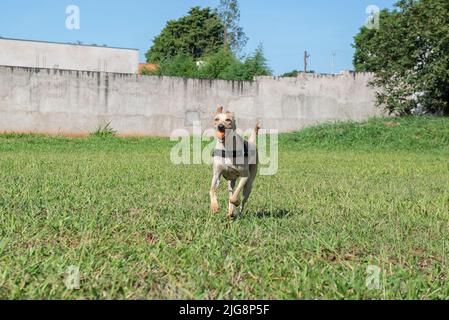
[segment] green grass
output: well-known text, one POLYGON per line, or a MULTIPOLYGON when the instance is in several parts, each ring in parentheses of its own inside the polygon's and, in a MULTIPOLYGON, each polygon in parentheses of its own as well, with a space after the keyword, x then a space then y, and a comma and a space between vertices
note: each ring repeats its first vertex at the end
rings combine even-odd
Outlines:
POLYGON ((151 299, 155 298, 222 299, 449 299, 449 273, 447 255, 449 250, 448 169, 449 118, 374 119, 362 124, 350 123, 323 125, 280 137, 279 171, 277 175, 258 177, 246 214, 241 220, 229 221, 225 218, 226 192, 224 183, 220 189, 221 215, 209 213, 208 192, 212 169, 206 165, 173 166, 168 158, 172 143, 165 139, 100 137, 94 136, 83 139, 55 138, 27 135, 0 135, 0 299, 151 299), (81 272, 80 290, 67 290, 63 282, 68 266, 78 266, 81 272), (381 290, 369 290, 365 284, 369 264, 381 267, 381 290))

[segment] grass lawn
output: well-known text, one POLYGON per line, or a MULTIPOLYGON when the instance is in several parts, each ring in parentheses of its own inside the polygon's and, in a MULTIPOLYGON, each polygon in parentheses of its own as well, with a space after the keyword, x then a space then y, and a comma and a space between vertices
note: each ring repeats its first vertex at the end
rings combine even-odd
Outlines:
POLYGON ((206 165, 175 166, 168 160, 172 143, 163 139, 139 138, 54 138, 24 135, 0 135, 0 299, 151 299, 155 298, 220 299, 426 299, 449 298, 449 272, 447 255, 449 251, 449 177, 448 166, 449 118, 374 119, 361 124, 347 123, 319 126, 280 137, 279 171, 276 176, 258 176, 245 217, 235 221, 225 219, 227 194, 224 182, 220 189, 221 215, 210 214, 208 194, 212 169, 206 165), (79 267, 81 274, 80 290, 68 290, 63 283, 69 266, 79 267), (380 268, 379 289, 366 287, 368 265, 380 268))

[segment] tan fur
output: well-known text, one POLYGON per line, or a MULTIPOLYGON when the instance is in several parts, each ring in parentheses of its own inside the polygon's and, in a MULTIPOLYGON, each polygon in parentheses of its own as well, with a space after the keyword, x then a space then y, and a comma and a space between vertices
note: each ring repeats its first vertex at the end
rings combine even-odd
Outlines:
MULTIPOLYGON (((256 161, 251 162, 249 156, 244 159, 240 162, 234 159, 224 159, 220 157, 214 157, 213 170, 213 176, 210 193, 211 203, 211 210, 215 213, 219 212, 219 206, 216 192, 219 185, 220 178, 223 177, 228 181, 228 190, 229 194, 228 211, 227 217, 231 218, 236 216, 238 206, 241 215, 251 193, 254 181, 257 175, 258 159, 256 144, 258 133, 261 126, 259 122, 252 132, 248 141, 249 149, 257 153, 251 159, 256 161), (240 195, 243 191, 243 201, 239 200, 240 195), (236 179, 240 179, 238 185, 236 179)), ((218 132, 220 124, 224 127, 226 131, 224 140, 217 139, 216 149, 221 150, 229 150, 229 146, 238 150, 243 149, 244 140, 236 131, 236 122, 234 112, 223 112, 223 106, 216 109, 213 125, 218 132)))
POLYGON ((211 209, 213 213, 218 213, 220 210, 218 202, 218 200, 212 200, 211 203, 211 209))

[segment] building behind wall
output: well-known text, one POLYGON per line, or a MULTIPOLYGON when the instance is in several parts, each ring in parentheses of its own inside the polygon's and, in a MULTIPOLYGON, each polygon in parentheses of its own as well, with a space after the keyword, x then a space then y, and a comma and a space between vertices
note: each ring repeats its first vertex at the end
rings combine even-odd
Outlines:
POLYGON ((0 65, 7 66, 15 66, 37 68, 43 68, 73 70, 101 72, 108 72, 137 74, 139 62, 139 51, 136 49, 116 48, 103 46, 76 44, 23 40, 4 38, 0 38, 0 65))

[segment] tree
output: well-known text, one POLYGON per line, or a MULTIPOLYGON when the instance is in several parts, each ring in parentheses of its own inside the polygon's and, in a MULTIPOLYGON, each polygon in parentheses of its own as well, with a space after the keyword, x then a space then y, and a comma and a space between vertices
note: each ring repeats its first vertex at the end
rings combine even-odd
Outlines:
MULTIPOLYGON (((378 33, 377 29, 372 28, 368 28, 365 26, 360 29, 358 34, 354 38, 354 42, 353 46, 355 49, 355 53, 353 59, 353 64, 356 71, 361 72, 374 72, 376 69, 375 64, 377 60, 376 57, 377 53, 375 49, 376 43, 376 37, 378 33)), ((392 19, 393 13, 387 10, 380 11, 380 21, 382 21, 382 26, 388 19, 392 19)))
POLYGON ((252 80, 256 76, 268 76, 272 75, 272 71, 268 66, 267 60, 264 54, 263 47, 261 43, 253 54, 247 57, 242 66, 243 72, 243 78, 246 80, 252 80))
POLYGON ((155 37, 153 47, 146 53, 147 61, 158 65, 157 69, 143 72, 147 75, 172 76, 195 78, 234 80, 253 80, 254 76, 271 75, 271 71, 264 55, 261 44, 255 52, 243 60, 237 56, 236 51, 241 50, 246 43, 247 39, 242 30, 238 25, 240 14, 237 0, 221 0, 220 9, 212 12, 209 8, 202 9, 196 6, 190 10, 188 15, 174 21, 169 21, 159 36, 155 37))
POLYGON ((374 72, 375 76, 372 85, 382 89, 377 96, 378 104, 383 106, 392 113, 396 113, 400 115, 408 114, 421 109, 426 113, 449 114, 449 0, 402 0, 397 2, 393 11, 383 10, 380 15, 380 27, 377 31, 362 27, 359 33, 355 38, 355 46, 354 66, 357 71, 367 71, 374 72))
POLYGON ((268 66, 267 61, 264 55, 262 44, 255 51, 255 52, 247 57, 244 61, 240 61, 230 50, 224 48, 217 53, 210 56, 205 59, 206 64, 200 76, 203 78, 221 79, 228 80, 245 80, 250 81, 254 79, 254 77, 261 76, 268 76, 272 74, 272 72, 268 66))
POLYGON ((216 53, 204 58, 205 65, 202 69, 199 75, 202 78, 214 79, 235 80, 243 80, 242 76, 242 72, 241 63, 230 50, 223 48, 216 53))
POLYGON ((238 0, 220 0, 220 4, 217 10, 219 16, 224 26, 224 32, 223 36, 224 40, 224 48, 230 48, 234 53, 238 55, 246 45, 248 41, 248 39, 240 25, 240 11, 239 7, 238 0))
POLYGON ((154 40, 153 46, 146 54, 147 61, 153 63, 160 63, 164 61, 175 57, 188 55, 195 59, 199 58, 206 54, 217 52, 224 44, 224 26, 218 14, 209 8, 194 7, 189 11, 188 15, 176 20, 167 21, 167 24, 160 34, 154 40))

